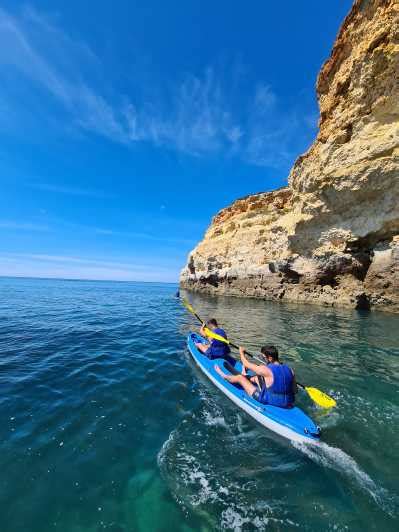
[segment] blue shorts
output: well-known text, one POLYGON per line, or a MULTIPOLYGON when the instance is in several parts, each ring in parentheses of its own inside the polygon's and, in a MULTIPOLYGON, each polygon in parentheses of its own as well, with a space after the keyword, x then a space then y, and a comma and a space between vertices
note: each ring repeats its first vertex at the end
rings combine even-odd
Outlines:
MULTIPOLYGON (((261 390, 258 388, 253 392, 252 397, 253 399, 261 403, 262 404, 269 404, 267 401, 261 400, 261 390)), ((288 409, 295 407, 294 406, 294 404, 289 404, 287 405, 271 405, 279 408, 288 409)))
POLYGON ((265 384, 264 377, 258 375, 258 380, 259 382, 262 387, 261 389, 257 383, 252 383, 256 386, 256 390, 253 392, 252 397, 255 400, 261 403, 262 404, 267 404, 267 401, 262 400, 262 392, 264 388, 265 384))
POLYGON ((261 398, 261 390, 259 388, 255 388, 257 389, 253 392, 252 397, 255 400, 263 404, 265 404, 264 402, 260 400, 261 398))

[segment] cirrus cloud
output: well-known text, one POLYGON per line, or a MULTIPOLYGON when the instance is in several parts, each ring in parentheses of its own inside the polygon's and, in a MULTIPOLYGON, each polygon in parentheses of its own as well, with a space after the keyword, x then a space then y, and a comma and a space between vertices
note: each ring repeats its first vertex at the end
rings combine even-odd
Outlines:
POLYGON ((0 74, 4 74, 0 95, 1 108, 8 109, 8 119, 16 114, 11 110, 19 105, 10 95, 16 80, 48 95, 63 116, 59 123, 67 123, 73 129, 89 134, 95 134, 115 142, 128 146, 143 142, 199 157, 213 154, 238 157, 249 164, 276 167, 287 167, 304 146, 298 139, 315 130, 313 125, 295 109, 286 109, 268 83, 260 81, 248 92, 247 101, 238 108, 233 92, 239 95, 244 75, 229 86, 227 79, 213 66, 209 66, 201 73, 189 73, 172 80, 159 80, 153 92, 140 88, 145 97, 135 99, 119 92, 115 87, 105 85, 105 67, 85 43, 73 38, 47 17, 31 8, 12 13, 0 8, 0 74), (150 97, 150 93, 157 93, 157 98, 150 97))

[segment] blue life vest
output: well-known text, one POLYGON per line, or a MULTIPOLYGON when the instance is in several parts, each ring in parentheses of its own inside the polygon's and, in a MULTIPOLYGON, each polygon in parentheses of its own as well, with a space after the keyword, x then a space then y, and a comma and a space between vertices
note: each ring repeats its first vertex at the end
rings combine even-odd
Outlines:
MULTIPOLYGON (((207 357, 213 359, 219 358, 223 358, 227 360, 234 365, 235 359, 229 356, 231 351, 229 345, 219 340, 215 339, 211 339, 210 346, 206 352, 207 357)), ((227 336, 224 330, 220 328, 214 328, 213 332, 227 339, 227 336)))
POLYGON ((278 365, 271 363, 266 366, 273 372, 273 384, 269 387, 263 386, 259 397, 260 402, 283 408, 290 408, 293 406, 295 399, 295 395, 293 389, 293 385, 294 379, 292 371, 287 365, 283 364, 278 365))

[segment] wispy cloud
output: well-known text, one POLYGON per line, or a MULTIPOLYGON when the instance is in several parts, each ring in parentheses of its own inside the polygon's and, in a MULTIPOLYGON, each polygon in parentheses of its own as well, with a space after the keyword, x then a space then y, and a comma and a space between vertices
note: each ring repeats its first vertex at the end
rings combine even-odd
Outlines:
POLYGON ((102 228, 94 228, 94 232, 99 235, 110 236, 114 236, 128 238, 147 240, 168 243, 172 243, 192 245, 196 243, 196 239, 172 238, 141 232, 124 231, 102 228))
MULTIPOLYGON (((59 27, 31 8, 12 14, 0 8, 0 70, 12 70, 51 96, 67 115, 72 125, 82 131, 91 132, 125 145, 146 142, 196 156, 215 154, 238 157, 251 164, 276 167, 287 166, 298 153, 298 138, 310 127, 307 113, 304 118, 294 111, 285 109, 270 85, 263 82, 256 83, 252 89, 244 91, 247 96, 246 102, 240 98, 244 75, 233 67, 230 77, 235 79, 231 84, 220 68, 209 67, 201 74, 188 74, 177 80, 164 80, 152 91, 142 90, 146 97, 134 101, 101 83, 95 83, 92 79, 105 79, 103 75, 92 75, 105 70, 98 58, 86 45, 71 38, 59 27), (152 92, 158 95, 151 99, 152 92)), ((78 193, 65 189, 64 193, 78 193)))
POLYGON ((145 102, 140 109, 132 106, 126 109, 126 116, 130 126, 130 139, 135 140, 149 140, 158 145, 164 145, 176 148, 180 151, 197 155, 208 152, 213 152, 229 147, 237 142, 242 135, 241 128, 231 109, 226 102, 221 80, 217 78, 214 69, 208 68, 202 77, 188 75, 180 83, 175 85, 164 94, 162 105, 157 107, 151 102, 145 102))
POLYGON ((113 107, 99 94, 84 81, 82 72, 79 67, 83 61, 88 62, 97 61, 94 54, 84 45, 71 39, 59 28, 50 24, 45 18, 32 9, 25 9, 20 16, 13 16, 0 7, 0 67, 5 68, 13 68, 26 78, 52 95, 71 115, 73 120, 83 128, 92 131, 119 142, 127 142, 126 127, 115 115, 113 107))
POLYGON ((113 196, 100 190, 79 188, 80 187, 74 187, 55 185, 43 183, 34 183, 29 186, 35 189, 58 194, 63 194, 68 195, 89 197, 96 198, 109 198, 113 196))
MULTIPOLYGON (((17 258, 22 258, 41 261, 68 264, 91 265, 106 267, 121 268, 128 269, 132 267, 132 264, 128 262, 111 261, 102 259, 96 259, 63 255, 28 253, 6 253, 2 256, 12 259, 17 258)), ((137 269, 144 269, 148 267, 148 264, 134 266, 137 269)))
POLYGON ((91 258, 57 255, 10 253, 2 253, 0 257, 0 275, 77 279, 140 281, 156 281, 177 282, 179 271, 179 265, 159 266, 158 261, 143 263, 126 261, 122 262, 91 258))
POLYGON ((22 222, 9 221, 0 221, 0 229, 12 230, 19 231, 32 231, 37 232, 35 231, 41 232, 45 231, 46 232, 52 230, 47 225, 31 223, 29 222, 26 223, 22 222))
POLYGON ((192 246, 196 243, 196 239, 188 239, 176 237, 169 237, 158 234, 154 234, 136 231, 126 231, 114 229, 95 227, 57 219, 51 219, 51 227, 45 224, 29 222, 23 222, 8 220, 0 220, 0 229, 11 231, 42 232, 55 232, 64 230, 66 228, 78 230, 82 233, 84 232, 88 238, 96 236, 113 237, 136 240, 141 240, 162 243, 166 245, 175 244, 180 244, 192 246))
POLYGON ((289 165, 292 160, 295 156, 295 142, 301 123, 297 118, 296 113, 292 110, 281 110, 281 105, 277 96, 269 85, 265 84, 259 84, 256 88, 254 97, 249 108, 247 128, 249 132, 248 139, 244 149, 243 156, 250 163, 261 166, 278 167, 289 165))

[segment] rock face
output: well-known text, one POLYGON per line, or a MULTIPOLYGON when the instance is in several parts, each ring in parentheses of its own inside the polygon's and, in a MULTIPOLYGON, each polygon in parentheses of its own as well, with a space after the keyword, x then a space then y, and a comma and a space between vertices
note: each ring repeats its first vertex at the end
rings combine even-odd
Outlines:
POLYGON ((357 0, 342 25, 330 56, 321 69, 317 82, 317 92, 320 109, 319 132, 311 148, 295 162, 290 174, 288 187, 271 192, 254 195, 238 200, 215 216, 203 240, 191 253, 181 276, 181 287, 214 293, 349 306, 356 308, 375 308, 399 312, 399 0, 357 0))

